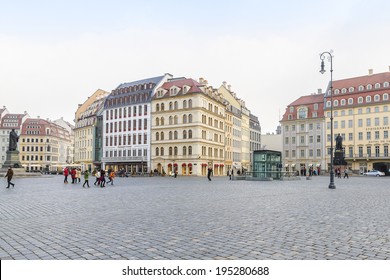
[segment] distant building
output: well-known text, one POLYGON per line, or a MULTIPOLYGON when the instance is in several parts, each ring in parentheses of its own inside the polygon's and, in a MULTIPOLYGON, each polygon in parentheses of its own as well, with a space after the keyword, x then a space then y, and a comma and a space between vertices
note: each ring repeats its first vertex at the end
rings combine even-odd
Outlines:
POLYGON ((164 174, 171 174, 176 171, 180 175, 192 175, 205 176, 209 167, 213 169, 214 176, 225 175, 224 147, 225 135, 224 127, 225 111, 224 99, 218 91, 207 85, 207 82, 203 79, 198 82, 192 79, 182 78, 172 78, 157 88, 152 100, 152 169, 164 174))
MULTIPOLYGON (((345 159, 350 169, 357 173, 362 173, 374 169, 382 171, 390 176, 390 160, 389 153, 390 139, 389 137, 390 125, 389 121, 390 113, 389 109, 390 105, 389 93, 390 95, 390 71, 382 73, 374 74, 372 70, 369 70, 369 75, 333 81, 333 112, 334 120, 333 125, 335 138, 339 133, 342 136, 345 159)), ((330 109, 331 105, 330 96, 330 89, 328 85, 327 93, 325 97, 326 135, 326 146, 328 153, 326 161, 329 166, 330 161, 329 153, 331 141, 330 126, 330 109)))
MULTIPOLYGON (((297 171, 313 169, 322 169, 326 167, 325 142, 325 128, 324 109, 323 105, 324 95, 320 92, 317 94, 306 95, 301 97, 289 104, 280 122, 282 127, 283 155, 283 160, 285 171, 297 171)), ((264 135, 263 137, 263 145, 264 143, 264 135)))
MULTIPOLYGON (((81 165, 84 170, 91 170, 101 167, 102 149, 102 127, 101 114, 103 110, 105 99, 110 93, 100 89, 94 92, 84 103, 79 105, 75 115, 74 142, 74 163, 81 165)), ((70 162, 71 158, 68 159, 70 162)))
POLYGON ((48 120, 46 120, 39 118, 27 118, 24 122, 22 126, 19 142, 20 148, 20 159, 22 164, 26 169, 27 171, 46 172, 53 172, 60 171, 66 164, 66 152, 67 147, 71 146, 71 137, 68 130, 48 120))
POLYGON ((6 159, 6 153, 9 147, 9 136, 12 129, 15 129, 15 131, 19 136, 21 131, 21 127, 23 123, 29 116, 26 111, 22 114, 10 114, 8 110, 4 106, 3 109, 0 109, 0 168, 1 168, 6 159))
POLYGON ((151 127, 151 98, 155 93, 155 89, 160 87, 168 79, 172 77, 169 73, 161 76, 122 84, 112 91, 105 101, 102 115, 103 117, 103 146, 102 167, 106 169, 123 170, 133 173, 146 173, 150 172, 151 166, 151 153, 150 149, 151 127))

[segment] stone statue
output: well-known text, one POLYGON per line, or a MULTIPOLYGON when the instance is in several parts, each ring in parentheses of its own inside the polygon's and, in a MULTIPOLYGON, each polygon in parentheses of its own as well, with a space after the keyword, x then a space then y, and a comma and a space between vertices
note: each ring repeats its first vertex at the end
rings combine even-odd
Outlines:
POLYGON ((16 151, 17 147, 17 144, 19 137, 15 131, 15 129, 12 129, 11 133, 10 131, 9 142, 9 151, 16 151))
POLYGON ((342 144, 342 136, 341 138, 340 134, 338 134, 335 140, 336 140, 336 148, 334 149, 338 150, 342 150, 343 149, 342 144))

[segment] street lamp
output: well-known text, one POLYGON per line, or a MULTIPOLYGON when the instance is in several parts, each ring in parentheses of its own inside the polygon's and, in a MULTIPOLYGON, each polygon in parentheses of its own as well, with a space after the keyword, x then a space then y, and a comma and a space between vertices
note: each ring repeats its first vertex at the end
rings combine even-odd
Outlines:
POLYGON ((332 55, 332 51, 328 52, 324 52, 320 54, 321 64, 321 68, 320 73, 323 74, 326 72, 324 68, 325 67, 324 60, 327 54, 329 56, 330 64, 330 72, 331 76, 330 85, 330 93, 331 103, 330 107, 331 111, 330 115, 331 127, 331 137, 330 158, 330 180, 329 189, 335 189, 336 187, 334 181, 333 159, 333 75, 332 77, 333 69, 332 60, 333 56, 332 55))

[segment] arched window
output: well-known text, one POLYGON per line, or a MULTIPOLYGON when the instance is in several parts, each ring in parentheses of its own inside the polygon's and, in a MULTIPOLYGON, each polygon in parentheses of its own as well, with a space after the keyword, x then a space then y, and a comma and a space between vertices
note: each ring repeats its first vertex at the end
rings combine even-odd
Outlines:
POLYGON ((183 102, 183 108, 187 108, 187 101, 185 99, 183 102))
POLYGON ((353 104, 353 98, 349 98, 348 100, 348 104, 351 105, 353 104))
POLYGON ((160 124, 160 119, 158 118, 156 118, 156 126, 159 126, 160 124))
POLYGON ((372 89, 372 85, 370 84, 367 85, 367 90, 371 90, 372 89))
POLYGON ((383 85, 383 87, 389 87, 389 82, 384 82, 383 85))
POLYGON ((164 103, 161 103, 161 111, 164 111, 165 109, 164 103))
POLYGON ((160 152, 161 152, 161 156, 164 156, 164 149, 165 148, 161 147, 160 152))
POLYGON ((341 91, 342 93, 346 93, 347 91, 346 87, 345 89, 344 87, 341 91))
POLYGON ((161 121, 160 119, 161 125, 164 125, 164 117, 161 117, 161 121))
POLYGON ((306 119, 307 117, 307 108, 303 107, 301 108, 299 108, 298 111, 298 118, 301 119, 306 119))
POLYGON ((157 146, 156 151, 156 156, 159 156, 159 148, 157 146))
POLYGON ((362 85, 361 84, 358 88, 359 91, 364 91, 364 86, 362 85))
POLYGON ((178 124, 178 117, 176 114, 174 117, 174 124, 178 124))
POLYGON ((384 99, 382 100, 388 100, 389 98, 389 94, 388 93, 384 93, 382 98, 384 99))
POLYGON ((160 136, 161 140, 164 140, 164 132, 161 132, 160 136))
POLYGON ((191 108, 192 108, 192 102, 191 98, 188 102, 188 107, 191 108))
POLYGON ((172 140, 172 135, 173 137, 172 131, 169 131, 169 140, 172 140))
POLYGON ((183 132, 183 139, 187 139, 187 132, 185 129, 183 132))
POLYGON ((183 124, 187 123, 187 115, 183 115, 183 124))
POLYGON ((379 89, 380 87, 380 83, 376 83, 375 85, 375 89, 379 89))
POLYGON ((349 90, 349 92, 354 92, 354 87, 350 87, 349 90))
POLYGON ((176 100, 174 103, 174 109, 177 110, 178 108, 178 103, 176 100))
POLYGON ((173 103, 171 102, 169 102, 169 110, 172 110, 173 108, 173 103))
POLYGON ((341 107, 342 106, 345 106, 346 104, 346 100, 344 99, 343 98, 340 102, 341 107))
POLYGON ((169 125, 172 125, 173 124, 173 120, 172 116, 169 116, 169 125))
POLYGON ((376 102, 380 101, 380 95, 378 94, 377 93, 374 97, 374 101, 376 102))
POLYGON ((160 111, 160 104, 158 102, 156 105, 156 110, 157 112, 160 111))
POLYGON ((366 96, 366 102, 371 102, 371 96, 366 96))
POLYGON ((172 156, 173 155, 173 151, 172 147, 169 147, 169 156, 172 156))
POLYGON ((334 100, 333 102, 333 106, 336 106, 336 108, 339 104, 338 100, 334 100))
POLYGON ((174 150, 174 156, 177 156, 178 154, 178 149, 175 145, 174 150))
POLYGON ((188 138, 191 139, 192 139, 192 130, 189 130, 188 133, 188 138))
POLYGON ((363 102, 363 97, 358 97, 358 104, 364 103, 363 102))
POLYGON ((160 133, 158 131, 156 134, 156 141, 159 141, 160 135, 160 133))
POLYGON ((177 140, 178 138, 178 132, 176 131, 174 131, 174 139, 177 140))
POLYGON ((189 146, 188 149, 188 155, 192 155, 192 146, 189 146))
POLYGON ((340 92, 340 90, 339 89, 335 89, 334 92, 334 94, 339 94, 340 92))
POLYGON ((185 145, 183 148, 183 154, 184 156, 187 155, 187 149, 185 145))
POLYGON ((192 114, 189 114, 188 118, 188 122, 191 123, 192 123, 192 114))

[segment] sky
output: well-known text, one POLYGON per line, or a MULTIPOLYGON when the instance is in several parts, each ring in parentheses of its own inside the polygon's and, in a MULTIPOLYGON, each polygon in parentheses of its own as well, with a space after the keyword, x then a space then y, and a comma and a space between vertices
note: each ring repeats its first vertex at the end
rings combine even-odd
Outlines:
POLYGON ((301 96, 315 93, 319 89, 325 89, 330 79, 329 60, 325 60, 326 74, 320 75, 320 53, 333 50, 333 80, 367 75, 370 68, 376 73, 389 71, 390 61, 390 1, 331 0, 323 1, 206 0, 191 1, 161 0, 112 0, 108 1, 92 0, 66 0, 0 1, 0 106, 6 106, 11 113, 22 113, 26 110, 31 117, 57 119, 62 117, 72 123, 78 104, 82 103, 98 89, 110 91, 120 84, 170 73, 175 77, 204 78, 217 89, 225 80, 239 98, 243 99, 251 113, 258 116, 263 134, 274 132, 288 105, 301 96))

